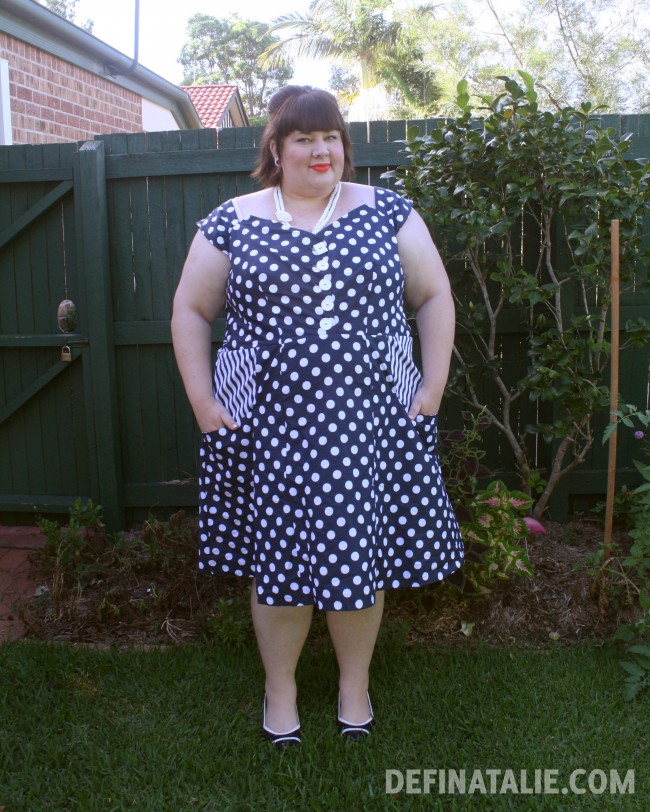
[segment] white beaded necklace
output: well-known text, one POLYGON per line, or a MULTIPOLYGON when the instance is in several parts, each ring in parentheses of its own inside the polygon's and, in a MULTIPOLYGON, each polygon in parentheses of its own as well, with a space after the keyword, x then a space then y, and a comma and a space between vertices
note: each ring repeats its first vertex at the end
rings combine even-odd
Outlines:
MULTIPOLYGON (((341 191, 341 184, 339 181, 335 186, 331 194, 325 209, 322 215, 312 229, 312 233, 317 233, 325 227, 329 221, 336 207, 341 191)), ((276 205, 276 209, 275 216, 278 221, 284 223, 290 223, 293 219, 292 215, 286 211, 280 186, 274 187, 274 198, 276 205)))

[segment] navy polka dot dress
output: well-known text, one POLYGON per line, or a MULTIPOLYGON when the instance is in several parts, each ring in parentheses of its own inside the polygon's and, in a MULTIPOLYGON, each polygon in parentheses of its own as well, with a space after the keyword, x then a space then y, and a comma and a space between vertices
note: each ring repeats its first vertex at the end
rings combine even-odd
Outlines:
POLYGON ((315 605, 322 610, 350 610, 371 607, 377 590, 425 585, 442 580, 462 566, 463 548, 458 525, 442 481, 438 457, 436 417, 419 415, 414 422, 406 413, 421 377, 412 359, 412 343, 403 308, 403 276, 395 236, 409 215, 412 204, 390 190, 375 188, 375 206, 360 205, 315 234, 276 221, 252 216, 239 219, 231 201, 226 202, 198 224, 202 233, 231 260, 226 297, 227 330, 214 367, 214 392, 240 426, 234 431, 224 428, 204 435, 200 455, 200 570, 255 578, 258 603, 279 606, 315 605))

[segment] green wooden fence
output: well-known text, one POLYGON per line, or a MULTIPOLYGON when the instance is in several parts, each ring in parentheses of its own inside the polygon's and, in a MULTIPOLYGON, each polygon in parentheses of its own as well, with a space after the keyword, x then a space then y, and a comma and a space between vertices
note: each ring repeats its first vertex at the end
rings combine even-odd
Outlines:
MULTIPOLYGON (((196 458, 198 435, 173 358, 169 323, 172 298, 197 220, 222 201, 255 189, 249 175, 256 159, 260 128, 222 130, 216 150, 214 130, 105 136, 84 144, 0 147, 0 523, 33 521, 34 516, 66 512, 77 497, 101 503, 109 527, 119 528, 152 512, 159 516, 197 503, 196 458), (57 327, 57 308, 63 298, 75 301, 79 321, 75 333, 64 335, 57 327), (70 361, 62 360, 63 345, 70 345, 70 361)), ((386 186, 380 175, 400 162, 398 141, 412 122, 377 122, 351 125, 358 181, 386 186)), ((604 493, 606 461, 603 451, 596 447, 589 462, 566 479, 553 504, 554 516, 564 516, 577 495, 604 493)), ((648 351, 639 349, 624 356, 622 371, 627 397, 644 406, 647 401, 648 351)), ((635 154, 650 156, 650 117, 639 116, 607 122, 633 133, 635 154)), ((492 469, 512 470, 512 459, 498 436, 486 437, 487 461, 492 469)), ((650 310, 649 294, 638 290, 624 300, 623 322, 650 310)), ((632 446, 619 443, 622 478, 631 470, 632 446)), ((453 403, 446 405, 446 424, 453 426, 459 409, 453 403)), ((215 326, 215 343, 223 336, 222 319, 215 326)))

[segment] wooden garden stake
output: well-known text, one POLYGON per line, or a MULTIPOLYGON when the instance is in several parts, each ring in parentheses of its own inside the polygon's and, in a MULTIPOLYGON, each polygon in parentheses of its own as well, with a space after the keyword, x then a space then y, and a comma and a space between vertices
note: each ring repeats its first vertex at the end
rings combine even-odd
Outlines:
MULTIPOLYGON (((619 350, 620 293, 619 245, 619 220, 611 220, 611 344, 610 421, 615 423, 617 419, 614 413, 618 407, 619 350)), ((615 428, 609 439, 608 471, 604 539, 604 564, 610 558, 611 550, 614 503, 616 480, 616 466, 617 432, 615 428)))

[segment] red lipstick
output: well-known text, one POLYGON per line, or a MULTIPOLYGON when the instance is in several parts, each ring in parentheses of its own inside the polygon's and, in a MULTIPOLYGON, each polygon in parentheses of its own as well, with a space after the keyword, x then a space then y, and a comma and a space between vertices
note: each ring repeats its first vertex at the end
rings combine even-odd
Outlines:
POLYGON ((311 169, 315 171, 323 173, 329 170, 331 165, 329 164, 315 164, 310 166, 311 169))

